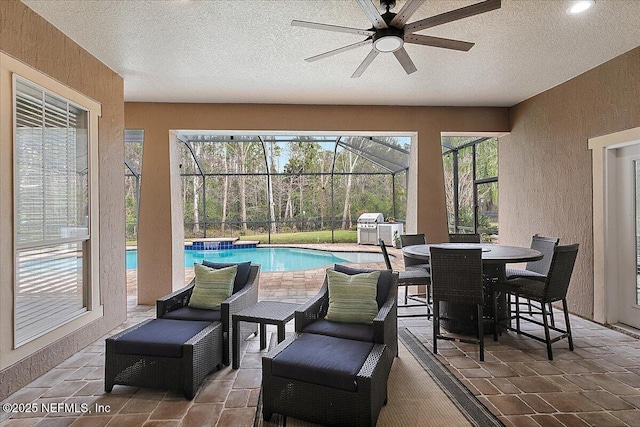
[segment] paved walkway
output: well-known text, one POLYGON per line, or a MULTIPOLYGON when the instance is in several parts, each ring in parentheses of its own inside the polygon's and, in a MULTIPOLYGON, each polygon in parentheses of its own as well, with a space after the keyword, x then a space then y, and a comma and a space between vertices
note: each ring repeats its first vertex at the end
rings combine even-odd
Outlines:
MULTIPOLYGON (((554 361, 547 361, 544 344, 511 333, 503 335, 497 343, 487 336, 485 362, 478 362, 477 346, 443 341, 439 343, 440 359, 489 408, 508 426, 640 426, 640 340, 577 317, 571 316, 576 351, 568 351, 566 340, 554 344, 554 361)), ((111 394, 104 394, 104 336, 94 343, 6 399, 3 403, 19 403, 88 404, 92 408, 109 408, 109 412, 86 414, 43 412, 15 414, 0 413, 0 423, 4 426, 126 426, 165 427, 215 425, 222 426, 252 426, 259 393, 261 356, 257 337, 246 341, 240 370, 235 371, 227 367, 209 376, 193 401, 188 401, 179 393, 115 386, 111 394)), ((262 273, 260 281, 260 299, 303 302, 316 293, 324 277, 324 269, 295 272, 262 273)), ((130 279, 128 304, 129 319, 108 335, 155 316, 155 307, 136 305, 134 280, 130 279)), ((400 319, 401 324, 408 327, 431 349, 431 323, 423 318, 400 319)), ((398 256, 393 262, 395 268, 402 269, 402 258, 398 256)), ((367 267, 382 268, 382 264, 371 264, 367 267)), ((391 249, 389 253, 400 255, 399 251, 391 249)), ((356 247, 374 251, 375 247, 356 247)))

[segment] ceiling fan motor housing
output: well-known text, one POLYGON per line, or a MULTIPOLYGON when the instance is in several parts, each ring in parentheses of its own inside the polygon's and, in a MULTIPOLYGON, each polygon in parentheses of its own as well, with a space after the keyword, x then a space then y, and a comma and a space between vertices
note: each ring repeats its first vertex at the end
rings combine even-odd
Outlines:
POLYGON ((387 10, 392 9, 396 6, 396 1, 394 0, 380 0, 380 7, 387 10))
POLYGON ((403 47, 404 33, 403 29, 389 26, 388 28, 377 29, 372 38, 373 42, 373 47, 379 52, 385 53, 388 52, 393 52, 403 47))

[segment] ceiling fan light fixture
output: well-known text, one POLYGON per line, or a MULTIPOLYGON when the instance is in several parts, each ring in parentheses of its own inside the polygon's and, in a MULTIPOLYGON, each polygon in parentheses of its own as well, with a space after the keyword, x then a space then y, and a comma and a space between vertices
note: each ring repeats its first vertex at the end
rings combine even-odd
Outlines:
POLYGON ((579 1, 575 1, 567 10, 567 14, 572 15, 578 14, 583 12, 587 10, 592 7, 595 3, 595 0, 581 0, 579 1))
POLYGON ((378 38, 374 41, 373 45, 376 51, 383 53, 388 53, 396 51, 403 47, 404 42, 401 37, 392 35, 382 37, 378 38))

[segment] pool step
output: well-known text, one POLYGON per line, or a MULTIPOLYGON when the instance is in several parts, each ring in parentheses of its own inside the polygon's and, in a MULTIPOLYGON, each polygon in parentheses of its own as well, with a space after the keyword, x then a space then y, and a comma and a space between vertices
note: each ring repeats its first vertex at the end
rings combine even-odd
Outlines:
POLYGON ((260 241, 242 241, 237 237, 229 237, 227 238, 207 238, 195 239, 185 243, 185 250, 213 250, 236 249, 241 249, 256 248, 260 241))

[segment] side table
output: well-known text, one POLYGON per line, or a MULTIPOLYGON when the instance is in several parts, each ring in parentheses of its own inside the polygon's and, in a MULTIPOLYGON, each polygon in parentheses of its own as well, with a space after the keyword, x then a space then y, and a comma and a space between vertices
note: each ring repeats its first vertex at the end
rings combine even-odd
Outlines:
POLYGON ((260 349, 266 349, 266 324, 277 325, 278 342, 282 342, 285 338, 285 324, 293 318, 295 310, 300 306, 299 304, 271 301, 258 301, 257 303, 242 310, 232 315, 233 340, 232 347, 233 359, 232 366, 234 370, 239 368, 240 354, 240 343, 238 331, 240 321, 258 323, 260 324, 260 349))

